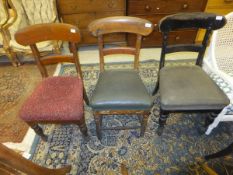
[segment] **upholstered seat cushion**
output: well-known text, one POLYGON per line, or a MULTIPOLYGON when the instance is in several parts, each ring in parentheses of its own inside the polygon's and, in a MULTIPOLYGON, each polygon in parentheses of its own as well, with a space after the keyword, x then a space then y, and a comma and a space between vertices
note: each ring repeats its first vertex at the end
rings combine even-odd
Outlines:
POLYGON ((80 120, 83 116, 83 85, 81 80, 77 77, 51 77, 43 80, 37 87, 21 108, 19 115, 24 121, 52 121, 68 121, 66 122, 80 120))
POLYGON ((100 74, 97 84, 90 101, 90 104, 93 110, 125 110, 149 110, 152 105, 152 99, 148 93, 142 81, 139 76, 138 72, 133 70, 108 70, 110 71, 105 71, 100 74))
POLYGON ((229 104, 229 100, 225 94, 222 91, 208 75, 198 66, 178 66, 176 67, 165 67, 161 69, 160 74, 160 78, 159 82, 160 84, 161 106, 163 110, 175 111, 184 110, 222 110, 225 106, 229 104))

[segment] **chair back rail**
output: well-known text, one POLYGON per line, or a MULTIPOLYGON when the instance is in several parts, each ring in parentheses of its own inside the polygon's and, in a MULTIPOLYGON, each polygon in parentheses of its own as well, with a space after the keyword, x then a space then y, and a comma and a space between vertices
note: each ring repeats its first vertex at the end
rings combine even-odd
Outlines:
POLYGON ((68 24, 50 23, 52 24, 38 24, 27 27, 20 30, 15 34, 15 38, 18 43, 25 46, 29 45, 31 48, 40 71, 43 78, 48 77, 48 74, 45 65, 52 64, 54 64, 62 62, 68 62, 75 63, 76 69, 80 77, 83 78, 82 75, 81 68, 77 52, 76 45, 80 40, 80 33, 78 28, 72 25, 68 24), (45 41, 49 41, 47 40, 58 40, 67 41, 70 43, 71 49, 70 49, 73 55, 72 56, 68 55, 58 55, 46 56, 42 57, 36 45, 36 43, 45 41))
POLYGON ((18 43, 25 46, 32 45, 39 42, 51 40, 60 40, 65 41, 78 43, 80 40, 80 33, 78 28, 72 25, 68 24, 52 23, 48 23, 50 24, 38 24, 27 27, 24 28, 19 30, 15 35, 15 38, 18 43))
POLYGON ((145 36, 149 35, 151 32, 152 27, 153 29, 151 22, 150 22, 147 20, 135 17, 123 16, 118 16, 114 17, 109 17, 96 20, 89 24, 88 28, 91 33, 95 36, 97 36, 112 33, 117 33, 121 32, 126 33, 132 33, 139 34, 145 36))
POLYGON ((179 29, 190 28, 198 28, 216 30, 221 28, 226 24, 226 20, 224 16, 213 14, 215 13, 196 12, 192 12, 194 13, 179 13, 172 15, 167 16, 160 20, 159 24, 159 28, 161 32, 168 32, 179 29))
POLYGON ((118 16, 114 17, 109 17, 96 20, 89 24, 88 28, 92 35, 98 37, 99 54, 100 58, 100 72, 104 71, 104 56, 114 54, 129 54, 134 55, 134 69, 138 69, 139 63, 139 55, 141 46, 141 42, 142 36, 146 36, 150 34, 153 30, 153 26, 151 22, 147 20, 135 17, 121 16, 118 16), (104 48, 104 42, 103 35, 107 34, 111 34, 112 33, 132 33, 137 35, 137 37, 135 47, 122 47, 108 48, 104 48))

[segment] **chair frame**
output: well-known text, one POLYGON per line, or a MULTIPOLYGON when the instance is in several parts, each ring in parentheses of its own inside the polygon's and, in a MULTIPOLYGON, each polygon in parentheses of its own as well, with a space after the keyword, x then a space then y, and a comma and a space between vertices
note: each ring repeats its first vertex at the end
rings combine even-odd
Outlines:
MULTIPOLYGON (((205 27, 205 24, 197 24, 193 23, 191 27, 187 26, 191 24, 184 24, 184 26, 175 26, 175 25, 168 30, 162 30, 160 29, 162 33, 163 42, 162 43, 162 49, 160 59, 159 70, 158 72, 164 67, 165 61, 165 55, 170 53, 187 51, 190 52, 197 52, 199 53, 197 58, 196 61, 195 65, 202 67, 203 59, 206 49, 206 48, 208 44, 213 30, 218 29, 218 27, 214 25, 213 26, 209 25, 208 27, 205 27), (199 28, 206 29, 205 34, 203 40, 201 44, 178 44, 168 45, 168 40, 169 32, 177 29, 181 29, 183 28, 199 28)), ((166 124, 166 121, 169 115, 169 113, 179 112, 190 113, 208 113, 208 114, 205 121, 205 127, 209 126, 214 120, 221 111, 222 110, 169 110, 163 110, 160 105, 160 109, 159 126, 157 132, 158 135, 161 136, 163 132, 164 128, 166 124)), ((155 88, 154 87, 153 95, 154 95, 158 92, 159 88, 159 73, 158 73, 158 77, 155 88)), ((223 22, 221 27, 225 25, 226 21, 226 20, 223 16, 223 22)), ((160 26, 163 20, 163 18, 160 22, 160 26)), ((182 14, 185 15, 185 13, 182 14)))
MULTIPOLYGON (((94 36, 98 38, 99 57, 100 61, 100 72, 104 72, 104 56, 114 54, 127 54, 134 55, 134 69, 137 70, 139 69, 139 56, 141 45, 141 41, 143 36, 147 36, 151 33, 153 29, 153 25, 149 21, 135 17, 117 16, 115 17, 109 17, 101 19, 94 21, 88 26, 89 30, 94 36), (133 47, 122 47, 108 48, 104 48, 104 40, 103 35, 107 34, 111 34, 113 33, 132 33, 137 35, 135 48, 133 47), (144 27, 147 23, 148 27, 144 27)), ((141 128, 140 136, 144 136, 145 131, 147 124, 148 118, 150 114, 150 110, 109 110, 95 111, 94 109, 93 113, 96 125, 97 136, 100 141, 102 136, 101 134, 101 130, 121 130, 134 129, 141 128), (141 127, 137 126, 137 127, 131 126, 133 127, 116 127, 106 128, 108 127, 102 128, 102 121, 103 115, 122 115, 124 114, 133 115, 138 115, 141 127), (141 119, 139 116, 143 116, 141 119)))
MULTIPOLYGON (((81 36, 78 28, 72 25, 66 24, 52 23, 54 24, 39 24, 27 27, 18 31, 15 35, 16 41, 21 44, 25 46, 29 45, 30 46, 39 69, 43 79, 48 77, 48 73, 45 66, 50 64, 54 64, 58 63, 65 62, 75 63, 75 67, 78 74, 77 76, 83 81, 83 77, 78 55, 76 45, 80 40, 81 36), (41 56, 36 45, 36 43, 47 40, 59 40, 66 41, 70 42, 70 52, 74 55, 61 55, 41 56)), ((74 123, 78 125, 83 135, 87 137, 87 129, 84 116, 82 119, 74 122, 66 121, 55 121, 51 122, 45 121, 26 122, 38 135, 40 135, 43 140, 47 140, 47 136, 43 132, 42 128, 37 123, 46 124, 50 123, 54 124, 58 123, 63 124, 65 123, 70 124, 74 123)), ((86 93, 85 87, 83 87, 83 94, 86 104, 90 104, 86 93)))

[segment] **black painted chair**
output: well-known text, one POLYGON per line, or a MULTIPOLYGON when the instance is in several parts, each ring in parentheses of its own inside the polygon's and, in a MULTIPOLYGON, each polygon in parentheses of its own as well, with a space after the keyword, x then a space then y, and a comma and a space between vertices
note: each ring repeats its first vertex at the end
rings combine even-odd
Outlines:
POLYGON ((207 113, 209 117, 206 117, 206 125, 210 124, 213 119, 225 106, 229 104, 229 100, 227 97, 215 83, 201 68, 204 54, 211 35, 212 31, 222 28, 226 23, 226 20, 224 16, 217 16, 216 14, 197 12, 193 13, 181 13, 168 16, 162 19, 159 24, 159 28, 163 36, 163 40, 158 79, 157 84, 153 93, 155 95, 159 88, 160 94, 160 113, 158 135, 161 135, 167 120, 169 113, 174 112, 194 112, 207 113), (169 45, 168 43, 169 33, 178 29, 201 29, 207 29, 201 44, 179 44, 169 45), (165 66, 165 55, 176 52, 184 52, 182 51, 197 52, 198 56, 196 60, 196 65, 190 66, 175 66, 171 67, 165 66))

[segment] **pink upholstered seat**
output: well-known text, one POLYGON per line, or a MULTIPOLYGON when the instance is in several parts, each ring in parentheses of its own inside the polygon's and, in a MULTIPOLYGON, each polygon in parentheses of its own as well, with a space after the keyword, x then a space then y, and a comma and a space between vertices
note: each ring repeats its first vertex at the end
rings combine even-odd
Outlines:
POLYGON ((51 122, 58 121, 70 122, 80 120, 83 118, 83 87, 82 80, 77 77, 50 77, 43 80, 34 91, 31 95, 26 101, 20 111, 19 115, 24 121, 29 122, 42 121, 47 122, 45 121, 51 122))

